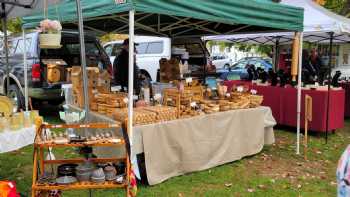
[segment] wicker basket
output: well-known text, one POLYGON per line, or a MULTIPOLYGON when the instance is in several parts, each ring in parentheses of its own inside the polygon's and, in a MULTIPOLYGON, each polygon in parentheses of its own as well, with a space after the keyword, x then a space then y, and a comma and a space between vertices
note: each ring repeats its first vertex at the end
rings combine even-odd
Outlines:
POLYGON ((39 40, 41 49, 42 48, 60 48, 61 46, 61 33, 52 34, 52 33, 43 33, 39 35, 39 40))

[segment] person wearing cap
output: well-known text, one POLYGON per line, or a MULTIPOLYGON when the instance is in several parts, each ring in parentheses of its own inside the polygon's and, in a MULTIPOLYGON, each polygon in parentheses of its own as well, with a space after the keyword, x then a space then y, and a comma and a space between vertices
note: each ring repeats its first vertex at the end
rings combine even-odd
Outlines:
MULTIPOLYGON (((125 39, 123 42, 121 50, 119 54, 115 59, 113 63, 114 78, 117 85, 121 85, 122 91, 126 91, 128 87, 128 82, 129 62, 129 39, 125 39)), ((136 60, 135 56, 136 52, 136 48, 135 50, 134 59, 134 86, 135 94, 138 94, 140 89, 138 80, 139 72, 138 66, 136 64, 136 60)))

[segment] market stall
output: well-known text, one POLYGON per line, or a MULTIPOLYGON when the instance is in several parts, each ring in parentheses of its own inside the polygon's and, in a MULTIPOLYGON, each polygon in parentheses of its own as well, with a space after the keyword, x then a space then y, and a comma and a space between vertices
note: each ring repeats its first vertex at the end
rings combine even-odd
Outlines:
MULTIPOLYGON (((260 123, 257 128, 252 128, 253 132, 257 132, 259 139, 254 137, 251 144, 246 142, 247 149, 225 159, 219 158, 208 165, 195 165, 192 169, 186 168, 182 173, 204 169, 228 162, 259 152, 265 142, 265 127, 270 131, 269 136, 271 136, 271 128, 274 124, 272 117, 268 115, 269 109, 258 107, 263 99, 259 96, 242 90, 231 94, 222 86, 218 83, 217 90, 205 90, 196 80, 183 80, 179 78, 173 82, 173 88, 163 89, 161 95, 153 95, 153 102, 144 102, 148 100, 143 93, 144 100, 136 105, 143 106, 134 108, 133 79, 133 71, 134 31, 143 34, 164 35, 172 37, 208 35, 244 31, 274 31, 278 29, 297 31, 301 31, 302 10, 265 1, 244 2, 235 0, 218 2, 214 1, 175 1, 105 1, 82 1, 82 9, 83 15, 86 20, 85 27, 91 29, 102 29, 110 32, 115 31, 123 33, 129 29, 129 79, 128 94, 120 92, 112 92, 108 89, 104 89, 105 85, 101 85, 104 72, 95 69, 85 70, 88 75, 84 76, 79 68, 71 68, 71 74, 72 90, 75 95, 73 102, 80 107, 84 106, 105 115, 109 116, 122 123, 127 119, 127 130, 129 134, 131 149, 131 160, 133 164, 136 159, 135 147, 142 143, 135 140, 136 131, 140 130, 144 131, 153 127, 172 127, 175 133, 175 127, 183 127, 185 123, 192 126, 186 127, 183 132, 193 133, 187 139, 190 144, 196 144, 197 140, 194 136, 202 129, 195 126, 206 120, 212 121, 229 114, 235 117, 235 126, 229 124, 231 119, 226 119, 220 126, 224 128, 237 129, 240 115, 247 117, 251 115, 256 115, 260 123), (87 103, 85 95, 81 94, 82 90, 81 81, 85 81, 90 87, 86 91, 91 99, 87 103), (239 13, 246 12, 252 12, 261 14, 243 15, 239 13), (285 18, 281 24, 281 17, 285 18), (98 12, 94 11, 98 8, 98 12), (157 104, 149 106, 153 103, 157 104)), ((75 20, 75 11, 72 7, 72 2, 68 1, 48 9, 49 16, 58 10, 66 27, 72 27, 71 22, 75 20)), ((38 14, 23 18, 25 28, 34 27, 42 19, 42 15, 38 14)), ((151 155, 161 156, 158 154, 148 154, 147 150, 155 151, 149 147, 145 147, 150 141, 142 138, 143 149, 147 161, 151 155)), ((151 183, 158 183, 172 176, 177 176, 181 170, 177 172, 151 183)), ((233 152, 232 143, 228 143, 223 148, 233 152)), ((232 133, 223 128, 223 136, 231 134, 229 139, 233 139, 232 133)), ((180 152, 175 154, 183 154, 187 146, 180 144, 180 152)), ((163 128, 159 131, 169 132, 169 139, 175 134, 163 128)), ((215 128, 209 128, 206 132, 212 136, 215 128)), ((180 159, 177 165, 182 165, 185 161, 180 159)), ((274 138, 269 138, 267 143, 271 143, 274 138)), ((204 155, 206 151, 197 153, 204 155)), ((241 137, 248 137, 242 133, 241 137)), ((196 150, 203 146, 196 146, 196 150)), ((142 134, 143 138, 149 136, 142 134)), ((216 139, 218 144, 220 139, 216 139)))
MULTIPOLYGON (((305 12, 304 22, 303 41, 323 45, 329 44, 326 48, 325 53, 323 58, 326 60, 328 68, 326 74, 328 76, 327 81, 331 81, 331 71, 332 67, 336 66, 336 60, 334 46, 335 44, 345 44, 349 42, 349 33, 350 21, 347 17, 340 16, 324 8, 311 0, 282 0, 281 3, 287 5, 295 6, 304 8, 305 12)), ((274 49, 277 53, 274 54, 274 64, 279 66, 279 55, 278 48, 282 45, 290 44, 293 39, 293 32, 278 32, 278 33, 246 34, 224 35, 206 37, 207 40, 224 40, 236 43, 249 43, 270 45, 274 45, 274 49)), ((327 95, 326 100, 326 104, 330 106, 330 95, 327 95)), ((327 134, 330 128, 326 120, 326 141, 327 139, 327 134)), ((298 107, 297 120, 299 116, 300 108, 298 107)), ((327 120, 328 120, 329 109, 327 106, 327 120)), ((331 84, 328 82, 328 87, 330 91, 331 84)), ((296 127, 299 128, 301 126, 297 123, 296 127)), ((297 99, 301 101, 300 94, 297 99)), ((349 57, 345 57, 346 61, 349 57)), ((301 106, 298 101, 299 106, 301 106)), ((299 132, 298 128, 297 132, 299 132)))
MULTIPOLYGON (((309 128, 311 131, 326 132, 327 128, 326 121, 327 123, 327 112, 329 117, 328 121, 329 129, 333 131, 344 127, 344 119, 342 115, 346 111, 345 102, 345 91, 339 88, 332 88, 330 92, 330 102, 329 111, 327 111, 327 89, 320 89, 316 90, 316 88, 310 89, 306 89, 302 88, 302 95, 301 108, 302 120, 301 125, 304 125, 303 118, 304 117, 305 95, 308 95, 312 97, 315 107, 312 112, 313 118, 309 128)), ((276 86, 260 85, 247 81, 236 80, 238 81, 225 81, 224 84, 228 86, 228 89, 239 86, 244 86, 250 89, 257 90, 258 94, 263 95, 264 99, 261 105, 270 107, 273 115, 279 125, 282 125, 294 127, 297 123, 296 117, 289 115, 296 113, 296 89, 290 86, 282 87, 276 86)))

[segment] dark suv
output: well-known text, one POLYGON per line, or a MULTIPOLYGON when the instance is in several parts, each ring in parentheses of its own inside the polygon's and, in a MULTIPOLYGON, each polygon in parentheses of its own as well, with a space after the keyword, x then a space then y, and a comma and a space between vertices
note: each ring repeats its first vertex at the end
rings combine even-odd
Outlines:
MULTIPOLYGON (((62 47, 57 49, 41 49, 39 46, 39 33, 35 32, 26 34, 26 45, 28 73, 28 93, 32 100, 43 101, 48 101, 54 103, 58 103, 63 101, 63 97, 61 95, 61 84, 66 82, 64 75, 59 82, 49 83, 47 80, 47 68, 44 62, 56 60, 62 60, 66 63, 66 67, 76 66, 80 65, 80 51, 79 36, 77 32, 69 31, 63 31, 61 42, 62 47)), ((9 90, 9 95, 17 109, 23 108, 24 104, 24 72, 23 55, 24 41, 22 36, 9 38, 9 48, 10 84, 7 88, 6 77, 6 68, 3 57, 0 66, 0 94, 6 94, 9 90)), ((97 66, 101 69, 111 69, 111 64, 107 55, 95 37, 85 35, 86 58, 87 66, 97 66)))

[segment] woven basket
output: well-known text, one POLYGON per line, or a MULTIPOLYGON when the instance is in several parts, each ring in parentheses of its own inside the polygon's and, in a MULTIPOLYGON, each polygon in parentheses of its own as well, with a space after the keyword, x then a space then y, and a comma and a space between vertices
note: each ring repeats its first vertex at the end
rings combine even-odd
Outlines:
POLYGON ((43 48, 59 48, 61 47, 60 42, 61 44, 61 34, 59 33, 53 34, 47 33, 49 34, 40 34, 39 37, 40 47, 43 48))

